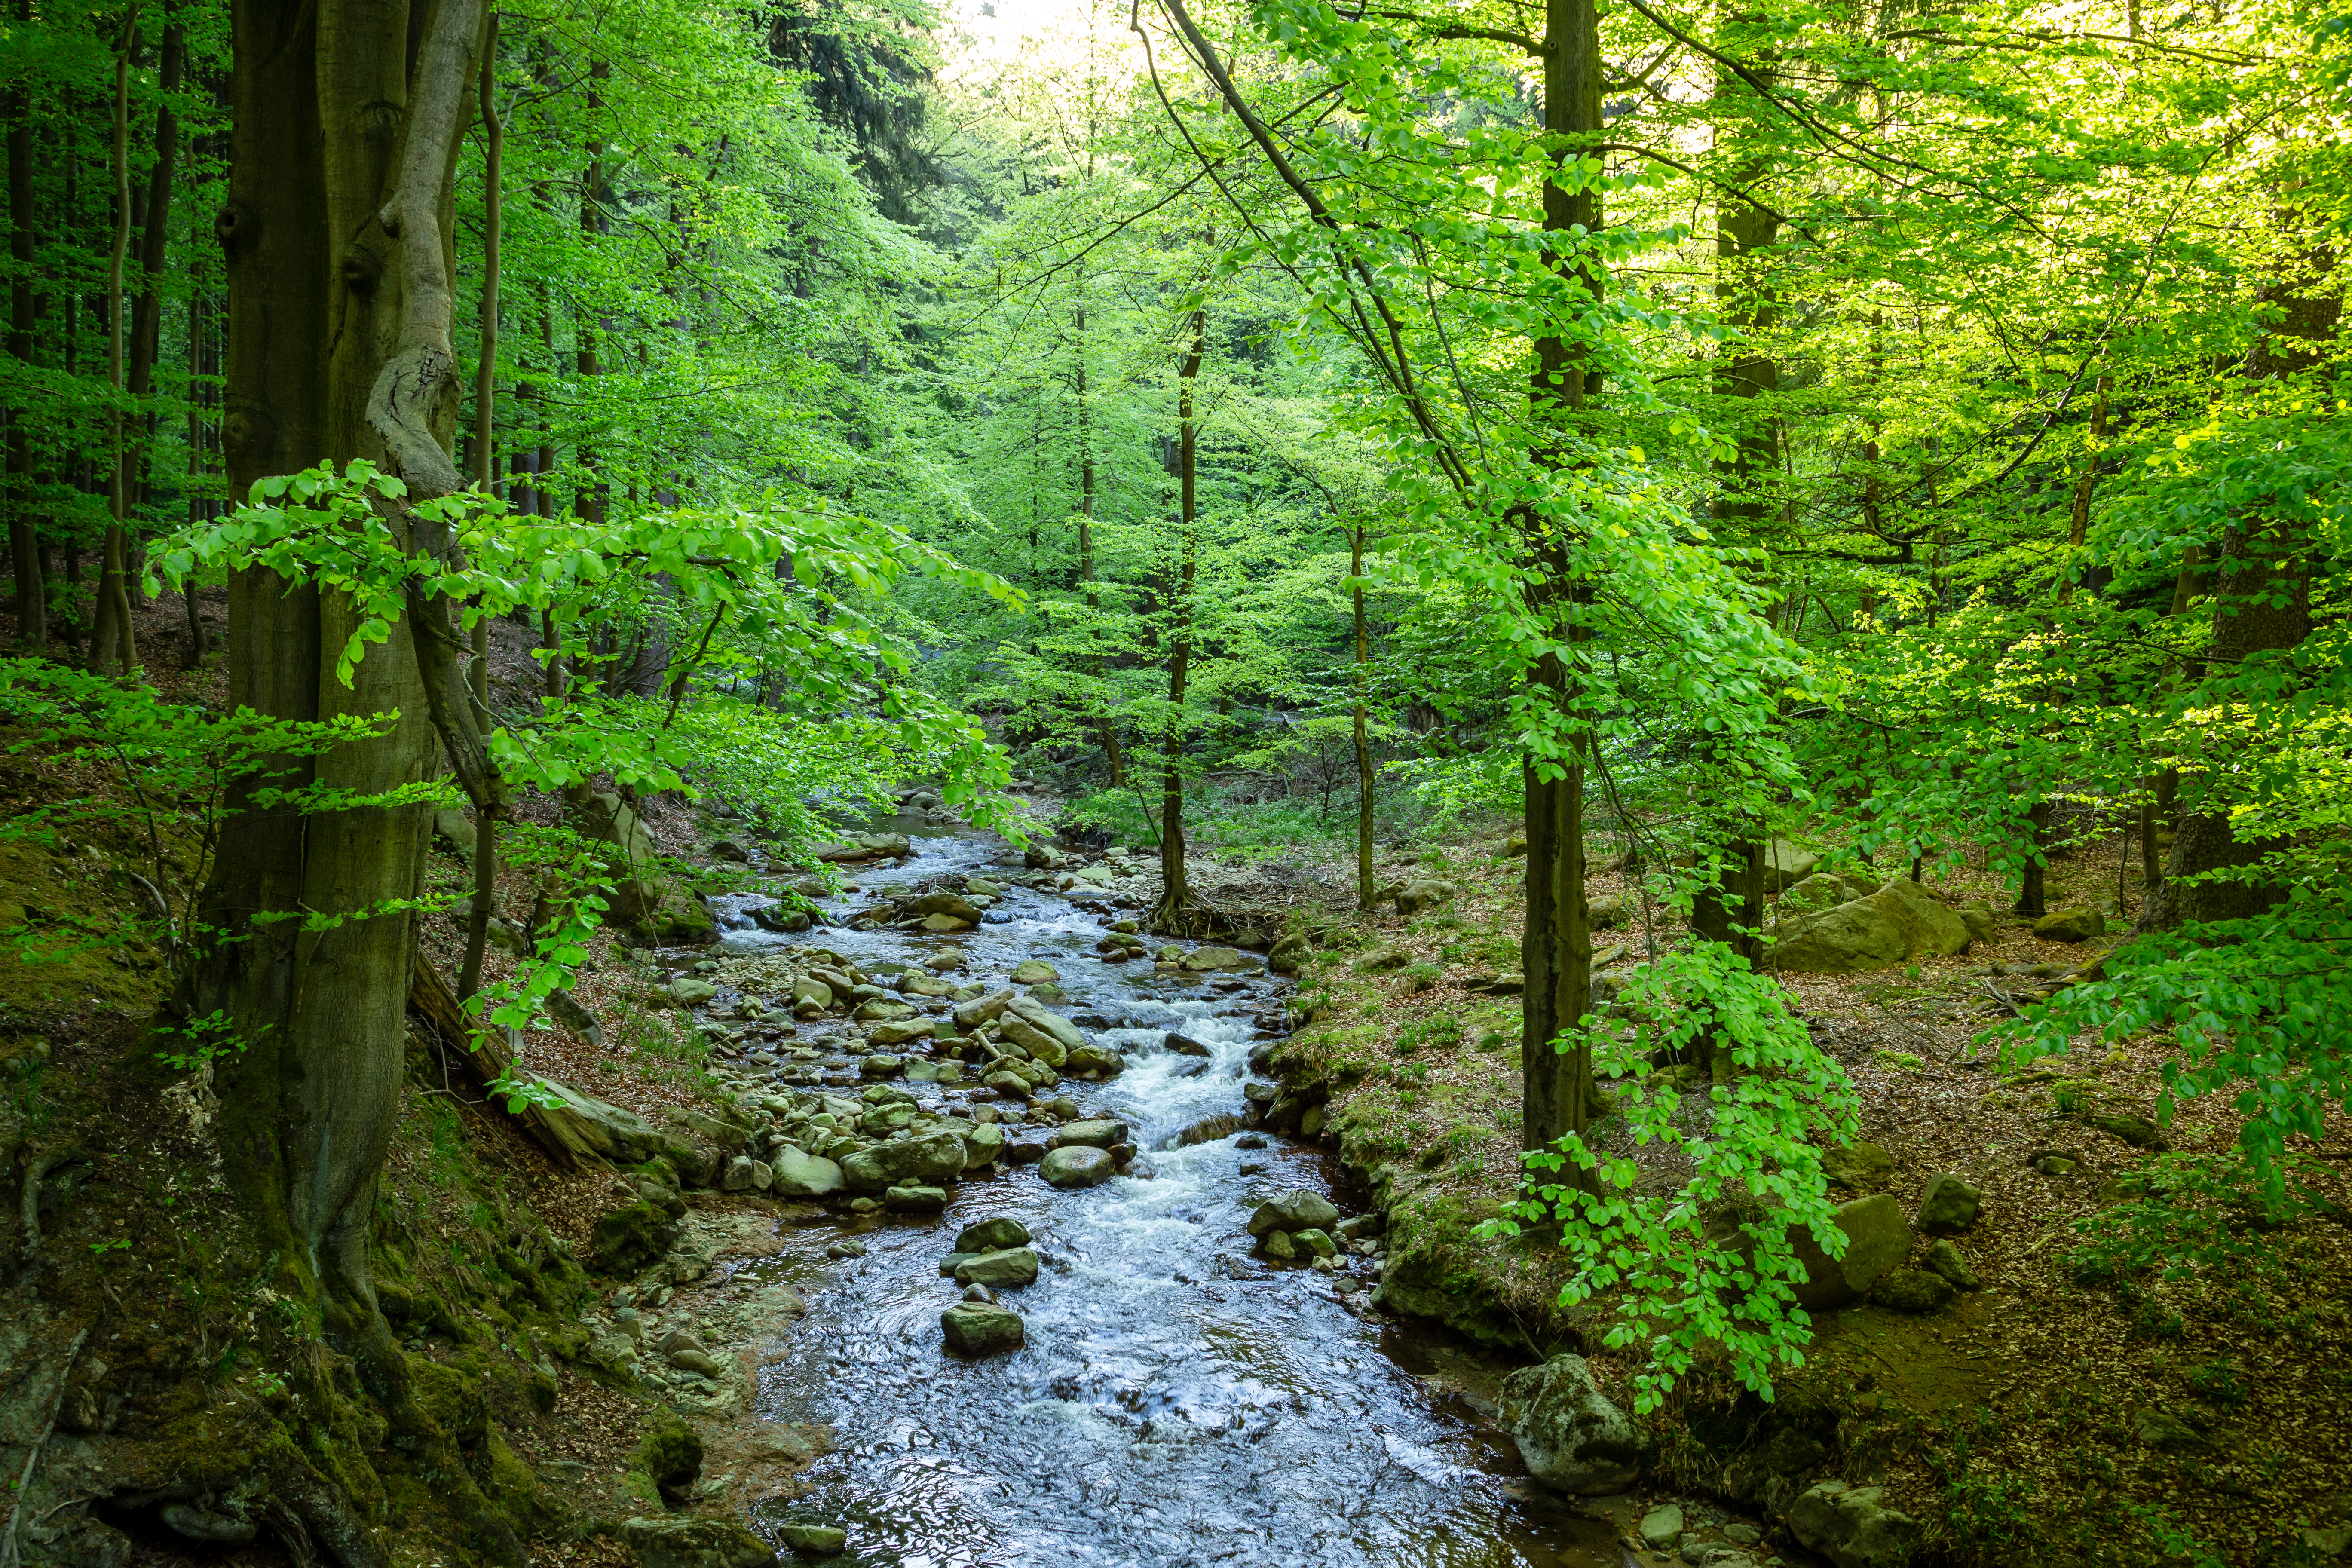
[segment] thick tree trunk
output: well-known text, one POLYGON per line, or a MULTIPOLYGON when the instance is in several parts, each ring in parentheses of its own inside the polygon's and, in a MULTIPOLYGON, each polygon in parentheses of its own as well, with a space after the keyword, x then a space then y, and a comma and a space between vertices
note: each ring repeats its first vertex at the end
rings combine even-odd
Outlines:
MULTIPOLYGON (((329 1337, 379 1370, 397 1363, 370 1284, 366 1242, 377 1178, 399 1105, 414 931, 412 914, 366 912, 417 893, 424 853, 425 808, 359 809, 305 816, 256 807, 242 791, 205 897, 208 919, 226 935, 192 983, 194 1013, 226 1012, 246 1048, 221 1063, 222 1146, 226 1173, 276 1263, 278 1289, 319 1303, 329 1337), (257 917, 295 910, 350 918, 329 930, 257 917)), ((266 476, 361 458, 404 468, 366 414, 386 363, 410 356, 400 330, 408 275, 383 216, 412 234, 446 233, 447 178, 440 182, 442 214, 391 211, 404 128, 436 84, 409 79, 413 53, 444 72, 458 32, 458 88, 468 78, 479 0, 445 0, 413 28, 405 7, 350 0, 235 0, 235 110, 229 197, 215 225, 226 253, 229 313, 224 443, 233 496, 266 476)), ((344 744, 270 781, 377 795, 433 775, 438 751, 405 633, 362 660, 349 689, 334 679, 333 660, 358 622, 351 604, 249 569, 231 581, 228 700, 273 717, 311 721, 350 716, 383 727, 380 738, 344 744)))
MULTIPOLYGON (((2257 514, 2227 530, 2209 584, 2215 609, 2208 670, 2227 673, 2252 657, 2292 649, 2311 635, 2315 626, 2311 602, 2314 542, 2306 525, 2257 514)), ((2145 908, 2137 930, 2171 929, 2182 923, 2250 918, 2275 906, 2285 890, 2252 874, 2220 876, 2203 881, 2183 880, 2202 874, 2251 870, 2271 846, 2236 837, 2225 799, 2210 801, 2180 820, 2164 889, 2145 908)), ((2297 258, 2297 270, 2264 290, 2267 300, 2279 308, 2276 324, 2248 354, 2248 376, 2263 382, 2294 376, 2314 368, 2338 335, 2344 310, 2332 252, 2317 247, 2297 258)), ((2228 766, 2226 758, 2209 763, 2217 773, 2228 766)))
MULTIPOLYGON (((2310 599, 2310 542, 2298 529, 2264 518, 2226 532, 2212 584, 2216 604, 2209 669, 2231 670, 2252 655, 2292 649, 2310 635, 2314 626, 2310 599)), ((2284 890, 2251 875, 2186 880, 2202 874, 2251 868, 2271 847, 2263 841, 2242 839, 2233 832, 2226 801, 2213 801, 2181 816, 2163 887, 2146 904, 2138 930, 2165 930, 2188 922, 2242 919, 2258 914, 2276 904, 2284 890)))

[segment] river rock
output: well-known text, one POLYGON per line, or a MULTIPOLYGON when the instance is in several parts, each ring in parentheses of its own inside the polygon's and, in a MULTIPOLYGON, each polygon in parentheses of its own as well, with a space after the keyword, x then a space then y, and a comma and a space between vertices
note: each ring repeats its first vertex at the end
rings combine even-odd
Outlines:
POLYGON ((1097 1185, 1110 1179, 1116 1173, 1116 1166, 1110 1155, 1105 1150, 1086 1146, 1067 1146, 1056 1148, 1045 1154, 1041 1165, 1041 1173, 1048 1184, 1058 1188, 1074 1189, 1097 1185))
POLYGON ((799 1524, 785 1524, 779 1527, 778 1535, 783 1545, 800 1554, 814 1556, 837 1555, 845 1550, 847 1542, 846 1531, 835 1527, 799 1524))
POLYGON ((691 976, 678 976, 671 981, 667 988, 667 994, 670 1001, 681 1006, 695 1006, 706 1004, 716 997, 719 987, 707 981, 691 976))
POLYGON ((956 1251, 978 1254, 983 1250, 1026 1247, 1032 1240, 1032 1235, 1020 1221, 1011 1216, 998 1215, 965 1226, 956 1237, 954 1247, 956 1251))
POLYGON ((1811 1312, 1848 1305, 1861 1298, 1879 1278, 1898 1265, 1910 1254, 1914 1240, 1912 1228, 1898 1200, 1882 1193, 1838 1205, 1832 1215, 1849 1242, 1843 1258, 1831 1261, 1815 1243, 1809 1228, 1799 1226, 1790 1237, 1793 1247, 1809 1278, 1794 1287, 1797 1300, 1811 1312))
POLYGON ((1650 1550, 1663 1553, 1675 1550, 1684 1529, 1684 1514, 1679 1505, 1668 1503, 1648 1510, 1639 1521, 1638 1533, 1650 1550))
POLYGON ((1033 998, 1017 996, 1006 1004, 1003 1021, 1009 1025, 1012 1016, 1016 1016, 1059 1044, 1066 1051, 1076 1049, 1086 1043, 1085 1036, 1072 1020, 1052 1011, 1033 998))
POLYGON ((2032 927, 2033 935, 2043 940, 2068 942, 2081 942, 2103 936, 2105 931, 2105 918, 2099 910, 2085 907, 2075 907, 2051 911, 2034 921, 2032 927))
POLYGON ((1981 1193, 1957 1174, 1945 1172, 1931 1178, 1923 1192, 1917 1210, 1916 1227, 1927 1235, 1948 1235, 1965 1232, 1976 1223, 1981 1205, 1981 1193))
POLYGON ((1014 997, 1014 992, 1008 988, 992 991, 954 1007, 951 1016, 959 1030, 967 1033, 977 1028, 983 1023, 999 1017, 1014 997))
POLYGON ((755 1184, 755 1162, 745 1156, 738 1155, 729 1160, 722 1173, 719 1184, 720 1192, 739 1193, 751 1190, 755 1184))
POLYGON ((643 1568, 765 1568, 777 1561, 772 1549, 737 1520, 730 1519, 656 1518, 636 1517, 624 1521, 618 1532, 623 1542, 631 1548, 643 1568))
POLYGON ((1097 1079, 1113 1077, 1123 1071, 1126 1064, 1123 1058, 1112 1049, 1099 1045, 1088 1044, 1068 1053, 1062 1066, 1064 1070, 1075 1075, 1092 1075, 1097 1079))
POLYGON ((992 1071, 982 1078, 982 1086, 1002 1095, 1018 1099, 1027 1099, 1032 1095, 1033 1087, 1029 1080, 1008 1068, 992 1071))
POLYGON ((1916 1520, 1885 1506, 1883 1487, 1853 1488, 1842 1480, 1826 1480, 1803 1492, 1790 1508, 1789 1521, 1792 1532, 1802 1545, 1827 1557, 1838 1568, 1900 1568, 1908 1561, 1920 1531, 1916 1520))
POLYGON ((1290 1232, 1312 1229, 1328 1233, 1339 1224, 1339 1210, 1327 1199, 1312 1191, 1297 1189, 1259 1205, 1247 1225, 1250 1235, 1260 1237, 1276 1230, 1290 1232))
POLYGON ((1549 1487, 1576 1495, 1605 1495, 1627 1490, 1639 1474, 1641 1444, 1632 1420, 1598 1390, 1585 1358, 1559 1353, 1539 1366, 1521 1369, 1505 1380, 1497 1410, 1500 1422, 1515 1439, 1530 1473, 1549 1487))
POLYGON ((1070 1048, 1056 1037, 1036 1027, 1026 1019, 1009 1011, 999 1019, 999 1032, 1003 1039, 1020 1047, 1036 1060, 1057 1068, 1066 1061, 1070 1048))
POLYGON ((995 1123, 958 1124, 952 1131, 963 1142, 965 1149, 965 1169, 969 1171, 992 1163, 1003 1153, 1006 1139, 1003 1129, 995 1123))
POLYGON ((1213 1056, 1212 1047, 1176 1032, 1171 1031, 1163 1035, 1162 1046, 1165 1050, 1188 1057, 1207 1058, 1213 1056))
POLYGON ((1352 963, 1351 968, 1360 973, 1379 973, 1404 968, 1412 962, 1412 954, 1403 949, 1391 944, 1375 948, 1352 963))
POLYGON ((894 1213, 935 1214, 942 1212, 947 1203, 948 1195, 944 1189, 938 1186, 903 1183, 887 1189, 883 1199, 885 1209, 894 1213))
POLYGON ((1024 1342, 1024 1323, 1018 1314, 989 1302, 966 1300, 950 1307, 940 1315, 947 1346, 962 1356, 979 1358, 1019 1348, 1024 1342))
POLYGON ((845 1185, 852 1192, 875 1195, 900 1184, 935 1184, 953 1178, 963 1170, 967 1152, 962 1140, 954 1132, 943 1130, 920 1136, 880 1143, 850 1154, 840 1163, 845 1185))
POLYGON ((888 1079, 898 1076, 903 1069, 905 1064, 899 1056, 886 1053, 867 1056, 860 1060, 859 1068, 861 1076, 867 1079, 888 1079))
POLYGON ((824 982, 811 977, 798 977, 790 984, 789 993, 794 1004, 807 1004, 826 1011, 831 1010, 835 1000, 832 988, 824 982))
POLYGON ((791 1144, 779 1144, 771 1153, 773 1194, 787 1198, 817 1198, 841 1191, 845 1184, 841 1167, 831 1159, 807 1153, 791 1144))
POLYGON ((1025 1246, 985 1254, 965 1259, 952 1274, 957 1283, 964 1285, 980 1284, 996 1289, 1020 1288, 1034 1283, 1039 1274, 1039 1260, 1035 1252, 1025 1246))
POLYGON ((1309 1227, 1292 1233, 1292 1240, 1296 1246, 1319 1258, 1331 1258, 1338 1256, 1339 1248, 1331 1236, 1322 1229, 1309 1227))
POLYGON ((1053 964, 1040 960, 1025 960, 1013 968, 1010 977, 1014 984, 1020 985, 1034 985, 1058 982, 1058 972, 1053 964))
POLYGON ((1955 912, 1917 884, 1900 878, 1866 897, 1850 900, 1784 930, 1770 959, 1777 967, 1790 973, 1845 973, 1888 967, 1916 957, 1948 955, 1963 952, 1970 942, 1967 926, 1955 912))
POLYGON ((1300 1251, 1288 1232, 1275 1230, 1265 1233, 1260 1239, 1260 1246, 1267 1257, 1281 1261, 1295 1261, 1300 1251))
POLYGON ((1085 1146, 1107 1150, 1127 1140, 1128 1129, 1124 1122, 1111 1120, 1075 1121, 1061 1128, 1058 1136, 1060 1147, 1085 1146))

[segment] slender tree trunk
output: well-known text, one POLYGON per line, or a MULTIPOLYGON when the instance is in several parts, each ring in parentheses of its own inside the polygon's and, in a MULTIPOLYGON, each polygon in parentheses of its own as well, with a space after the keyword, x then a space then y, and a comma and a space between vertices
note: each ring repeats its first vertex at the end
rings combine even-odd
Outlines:
POLYGON ((1160 846, 1162 879, 1160 921, 1170 928, 1184 929, 1192 901, 1186 877, 1182 768, 1185 740, 1183 710, 1193 650, 1192 598, 1196 578, 1197 458, 1196 383, 1204 354, 1205 310, 1196 308, 1191 318, 1188 349, 1178 373, 1179 431, 1179 572, 1170 661, 1169 715, 1162 739, 1162 779, 1160 846))
MULTIPOLYGON (((36 321, 35 264, 37 234, 34 198, 32 100, 27 89, 18 86, 6 94, 6 155, 11 227, 10 250, 14 271, 11 286, 8 353, 26 371, 31 367, 36 321)), ((46 654, 49 641, 39 530, 34 512, 33 412, 28 405, 9 409, 6 458, 11 553, 16 588, 19 645, 28 653, 46 654)), ((15 12, 20 28, 30 27, 31 0, 18 0, 15 12)))
MULTIPOLYGON (((1553 1043, 1590 1010, 1591 939, 1584 893, 1583 796, 1585 770, 1580 741, 1574 754, 1563 759, 1528 759, 1522 767, 1528 846, 1527 912, 1523 930, 1522 1141, 1528 1150, 1544 1149, 1589 1127, 1595 1095, 1589 1047, 1559 1052, 1553 1043)), ((1543 121, 1554 170, 1574 166, 1601 132, 1600 50, 1595 0, 1546 0, 1543 74, 1543 121)), ((1532 397, 1539 423, 1564 423, 1580 408, 1599 378, 1564 340, 1552 336, 1538 342, 1532 397)), ((1544 575, 1530 597, 1572 644, 1580 587, 1570 578, 1566 540, 1538 536, 1529 541, 1529 554, 1544 575)), ((1592 188, 1564 189, 1557 174, 1545 184, 1543 230, 1559 245, 1574 231, 1598 232, 1601 220, 1599 195, 1592 188)), ((1568 715, 1576 729, 1580 680, 1575 668, 1556 654, 1545 655, 1531 679, 1541 702, 1568 715)), ((1602 280, 1590 267, 1555 258, 1556 268, 1576 268, 1581 283, 1598 295, 1602 280)), ((1592 1187, 1592 1179, 1571 1165, 1557 1177, 1563 1185, 1592 1187)))
POLYGON ((116 58, 111 163, 114 205, 113 239, 110 257, 105 314, 110 388, 118 400, 109 414, 109 457, 107 488, 110 521, 103 541, 103 562, 98 590, 97 627, 90 656, 91 668, 101 674, 112 670, 127 679, 135 674, 138 664, 134 628, 127 589, 129 488, 121 399, 125 391, 123 326, 126 266, 132 214, 128 167, 129 68, 137 42, 136 20, 127 20, 116 58))
MULTIPOLYGON (((1076 284, 1082 300, 1074 312, 1076 344, 1074 387, 1077 425, 1080 491, 1078 523, 1078 579, 1088 610, 1099 609, 1100 599, 1095 586, 1097 576, 1095 523, 1097 479, 1094 450, 1088 375, 1087 311, 1083 301, 1086 276, 1083 264, 1076 270, 1076 284)), ((1127 765, 1116 720, 1107 714, 1097 721, 1096 729, 1106 761, 1108 787, 1118 790, 1127 787, 1127 765)), ((1098 681, 1103 668, 1100 659, 1089 659, 1088 670, 1098 681)), ((1088 638, 1099 636, 1099 628, 1089 624, 1088 638)))
MULTIPOLYGON (((495 382, 501 264, 503 120, 498 114, 495 100, 499 17, 495 12, 489 16, 482 52, 478 92, 485 138, 483 289, 479 310, 479 347, 476 380, 475 480, 485 496, 490 494, 497 469, 495 433, 495 382)), ((494 811, 478 809, 473 862, 474 882, 457 994, 461 1002, 472 997, 479 986, 489 921, 495 907, 499 821, 494 811)), ((485 727, 490 724, 488 670, 488 617, 479 616, 471 630, 472 696, 485 727)))
POLYGON ((1360 910, 1371 911, 1375 903, 1373 868, 1374 812, 1374 774, 1368 730, 1369 682, 1369 640, 1364 591, 1361 584, 1366 528, 1360 523, 1349 531, 1349 544, 1354 651, 1351 731, 1359 790, 1357 836, 1357 889, 1360 910))
POLYGON ((2021 877, 2021 893, 2014 907, 2014 912, 2026 919, 2038 919, 2046 913, 2045 868, 2043 858, 2048 847, 2052 819, 2052 805, 2046 797, 2037 800, 2029 812, 2031 841, 2021 877))

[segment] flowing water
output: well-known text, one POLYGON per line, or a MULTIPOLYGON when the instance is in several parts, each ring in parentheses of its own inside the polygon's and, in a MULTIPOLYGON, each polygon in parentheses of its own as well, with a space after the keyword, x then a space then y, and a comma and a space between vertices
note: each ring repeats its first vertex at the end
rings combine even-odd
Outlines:
MULTIPOLYGON (((1172 1148, 1175 1134, 1207 1117, 1240 1111, 1255 1020, 1283 983, 1260 976, 1238 990, 1098 961, 1092 948, 1115 911, 1012 888, 982 927, 955 939, 969 956, 961 978, 997 981, 1025 957, 1057 966, 1069 1014, 1109 1019, 1090 1035, 1127 1054, 1127 1071, 1105 1085, 1065 1084, 1088 1111, 1124 1119, 1150 1173, 1071 1193, 1048 1188, 1031 1165, 957 1188, 942 1221, 852 1221, 863 1258, 827 1260, 845 1227, 831 1219, 785 1231, 786 1252, 759 1268, 804 1293, 809 1312, 762 1374, 759 1414, 774 1421, 825 1423, 839 1446, 804 1475, 805 1494, 762 1506, 754 1524, 837 1524, 851 1539, 841 1563, 897 1568, 976 1568, 1012 1563, 1395 1565, 1399 1568, 1594 1568, 1621 1562, 1611 1526, 1557 1510, 1530 1490, 1509 1441, 1481 1422, 1448 1372, 1474 1383, 1490 1370, 1348 1308, 1331 1275, 1252 1260, 1245 1220, 1260 1200, 1302 1186, 1330 1194, 1353 1214, 1328 1158, 1276 1137, 1249 1152, 1232 1138, 1172 1148), (944 1352, 939 1316, 961 1293, 937 1268, 961 1226, 1000 1213, 1019 1217, 1045 1264, 1036 1284, 1001 1295, 1026 1321, 1024 1349, 972 1363, 944 1352), (1171 1028, 1210 1047, 1206 1060, 1160 1047, 1171 1028)), ((928 838, 898 868, 860 871, 867 892, 948 875, 1018 875, 1001 839, 961 832, 928 838)), ((773 938, 753 930, 727 934, 736 952, 814 939, 862 963, 919 960, 930 945, 889 930, 773 938)), ((942 1089, 908 1085, 936 1105, 942 1089)))

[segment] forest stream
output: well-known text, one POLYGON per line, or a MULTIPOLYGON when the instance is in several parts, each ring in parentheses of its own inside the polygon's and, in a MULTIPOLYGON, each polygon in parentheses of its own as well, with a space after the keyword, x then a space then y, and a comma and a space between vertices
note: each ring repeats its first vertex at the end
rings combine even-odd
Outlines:
MULTIPOLYGON (((1286 983, 1261 973, 1244 981, 1104 964, 1092 951, 1112 910, 1010 886, 978 930, 958 936, 971 977, 995 978, 1030 957, 1056 966, 1069 1013, 1129 1059, 1126 1072, 1102 1085, 1071 1085, 1090 1114, 1124 1120, 1140 1153, 1129 1173, 1091 1190, 1049 1188, 1033 1163, 959 1186, 938 1220, 882 1215, 787 1225, 782 1253, 743 1267, 804 1294, 809 1312, 761 1375, 761 1416, 829 1426, 838 1446, 803 1476, 804 1495, 761 1506, 754 1524, 822 1523, 847 1530, 847 1563, 909 1568, 971 1568, 1014 1563, 1412 1565, 1415 1568, 1589 1568, 1620 1562, 1613 1527, 1533 1494, 1509 1440, 1481 1417, 1475 1391, 1499 1374, 1480 1360, 1349 1309, 1330 1274, 1254 1259, 1245 1224, 1258 1202, 1302 1187, 1327 1194, 1351 1213, 1336 1164, 1309 1147, 1239 1132, 1179 1148, 1184 1129, 1241 1110, 1257 1012, 1286 983), (1024 1224, 1045 1265, 1035 1284, 1001 1297, 1024 1319, 1026 1344, 1011 1353, 964 1363, 942 1349, 940 1314, 961 1292, 938 1268, 960 1227, 1001 1214, 1024 1224), (1171 1029, 1209 1047, 1206 1058, 1163 1048, 1171 1029), (846 1235, 863 1244, 863 1257, 828 1258, 846 1235)), ((1005 877, 1003 840, 965 831, 918 839, 914 857, 858 884, 868 893, 952 876, 1005 877)), ((936 946, 891 929, 811 933, 865 968, 919 961, 936 946)), ((739 927, 723 937, 728 952, 748 955, 803 940, 739 927)), ((933 1110, 951 1089, 909 1083, 933 1110)), ((722 924, 739 918, 744 900, 719 900, 722 924)))

